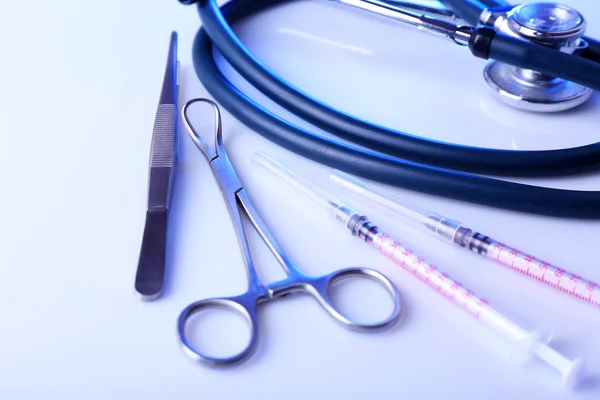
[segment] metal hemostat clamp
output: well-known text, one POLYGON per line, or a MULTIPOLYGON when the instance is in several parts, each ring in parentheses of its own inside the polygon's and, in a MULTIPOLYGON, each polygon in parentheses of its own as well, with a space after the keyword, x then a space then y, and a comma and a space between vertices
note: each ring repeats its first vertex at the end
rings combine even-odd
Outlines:
MULTIPOLYGON (((534 71, 520 68, 496 61, 491 61, 484 70, 485 80, 498 98, 504 103, 522 110, 538 112, 558 112, 574 108, 586 102, 592 94, 592 89, 560 78, 550 76, 534 71)), ((554 3, 530 3, 518 6, 507 13, 496 15, 484 12, 481 22, 493 25, 498 31, 539 44, 555 48, 563 52, 574 54, 583 50, 588 46, 583 37, 586 27, 586 21, 578 11, 568 6, 554 3)))

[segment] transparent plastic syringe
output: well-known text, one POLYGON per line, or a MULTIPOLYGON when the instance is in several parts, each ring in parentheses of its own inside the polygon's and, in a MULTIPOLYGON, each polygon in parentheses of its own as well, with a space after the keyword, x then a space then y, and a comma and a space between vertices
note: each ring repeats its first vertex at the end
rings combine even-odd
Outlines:
POLYGON ((414 205, 388 192, 364 182, 343 172, 336 170, 330 174, 330 183, 346 195, 362 200, 367 200, 378 205, 415 224, 424 230, 441 238, 512 269, 600 308, 600 288, 598 284, 532 256, 464 226, 462 223, 414 205))
POLYGON ((423 257, 417 255, 411 250, 382 231, 365 217, 332 196, 321 188, 301 177, 262 152, 257 152, 253 159, 253 162, 297 189, 319 204, 329 215, 342 224, 355 235, 373 247, 448 300, 457 305, 481 323, 521 351, 524 359, 529 359, 536 356, 561 373, 563 384, 569 387, 575 387, 579 381, 583 370, 583 363, 581 358, 570 360, 543 342, 538 332, 527 330, 490 306, 488 302, 481 298, 432 264, 428 264, 423 257))

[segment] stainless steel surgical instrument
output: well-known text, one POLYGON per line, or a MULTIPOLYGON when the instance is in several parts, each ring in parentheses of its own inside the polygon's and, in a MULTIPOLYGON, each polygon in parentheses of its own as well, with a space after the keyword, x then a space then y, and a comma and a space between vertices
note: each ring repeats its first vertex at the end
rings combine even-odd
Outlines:
POLYGON ((197 98, 187 102, 182 110, 183 121, 192 140, 208 161, 217 180, 233 223, 248 275, 248 289, 246 293, 233 297, 205 299, 192 303, 181 312, 177 326, 180 343, 185 353, 197 360, 210 365, 219 366, 241 361, 251 355, 256 345, 258 335, 257 314, 257 304, 275 300, 297 292, 304 292, 312 295, 333 318, 350 328, 361 330, 370 330, 389 327, 399 319, 401 307, 401 296, 391 281, 382 274, 374 270, 365 268, 348 268, 338 270, 326 275, 317 277, 304 275, 288 258, 271 233, 252 204, 239 179, 227 154, 223 142, 219 107, 209 99, 197 98), (246 347, 237 354, 225 357, 213 357, 195 348, 186 333, 186 328, 192 316, 205 310, 220 307, 233 310, 245 317, 250 327, 251 336, 246 347), (336 306, 330 297, 332 286, 344 279, 360 277, 373 280, 385 288, 393 298, 394 305, 391 314, 381 321, 365 323, 352 320, 343 314, 336 306), (287 278, 265 285, 260 281, 255 270, 242 220, 242 209, 287 274, 287 278), (201 138, 188 119, 188 108, 195 103, 206 103, 213 107, 215 115, 216 152, 201 138))
POLYGON ((158 108, 156 113, 151 145, 149 165, 149 177, 147 207, 145 225, 135 281, 135 289, 144 301, 156 300, 162 293, 165 269, 168 224, 170 205, 177 159, 178 141, 177 105, 178 87, 177 33, 173 31, 171 35, 166 68, 158 108))

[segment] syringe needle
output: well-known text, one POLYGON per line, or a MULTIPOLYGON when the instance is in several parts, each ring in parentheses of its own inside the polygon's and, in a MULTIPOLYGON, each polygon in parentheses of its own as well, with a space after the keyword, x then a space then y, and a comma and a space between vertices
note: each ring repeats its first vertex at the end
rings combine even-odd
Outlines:
POLYGON ((499 335, 529 356, 537 356, 562 374, 564 384, 574 387, 582 370, 581 359, 570 360, 546 345, 535 331, 529 331, 491 307, 487 301, 476 296, 472 290, 468 289, 432 264, 428 264, 424 259, 382 231, 365 217, 335 198, 321 188, 298 175, 262 152, 258 152, 252 161, 294 187, 325 208, 326 211, 355 235, 373 247, 431 288, 468 313, 489 329, 499 335))
POLYGON ((414 205, 388 192, 364 182, 343 172, 336 170, 330 174, 330 182, 335 188, 349 196, 374 203, 402 218, 415 224, 422 229, 443 239, 510 268, 561 291, 569 294, 600 308, 600 288, 598 284, 582 277, 527 254, 465 226, 460 222, 414 205))

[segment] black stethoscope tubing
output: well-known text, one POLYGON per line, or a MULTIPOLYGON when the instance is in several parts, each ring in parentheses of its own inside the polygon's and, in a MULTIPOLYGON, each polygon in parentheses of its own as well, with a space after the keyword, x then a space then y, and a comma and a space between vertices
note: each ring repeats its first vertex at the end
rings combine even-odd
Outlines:
POLYGON ((196 73, 208 91, 222 106, 243 123, 268 139, 302 156, 361 177, 404 188, 434 195, 500 208, 534 214, 560 217, 593 219, 600 218, 600 192, 555 189, 515 183, 479 176, 472 173, 511 176, 555 176, 579 173, 600 169, 600 143, 567 149, 540 151, 519 151, 479 148, 440 142, 418 137, 369 123, 331 108, 279 79, 250 54, 233 32, 229 25, 264 9, 289 0, 233 0, 220 9, 214 0, 204 0, 197 3, 203 25, 196 36, 193 47, 193 57, 196 73), (217 67, 213 53, 213 45, 221 52, 226 60, 252 85, 279 104, 312 124, 369 149, 356 147, 323 137, 291 124, 258 105, 232 85, 217 67))

